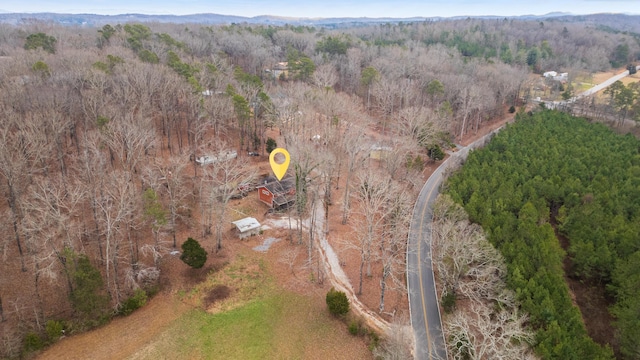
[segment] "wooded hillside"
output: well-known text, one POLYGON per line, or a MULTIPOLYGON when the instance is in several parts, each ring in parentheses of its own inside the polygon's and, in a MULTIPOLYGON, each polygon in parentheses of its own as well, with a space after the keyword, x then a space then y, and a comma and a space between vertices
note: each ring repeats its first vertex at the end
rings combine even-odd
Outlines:
MULTIPOLYGON (((386 175, 380 186, 394 188, 393 182, 412 183, 429 155, 440 159, 444 148, 526 99, 527 81, 532 72, 552 67, 585 71, 601 70, 638 57, 638 44, 630 34, 611 34, 578 25, 534 22, 469 20, 379 26, 338 31, 300 26, 275 27, 242 25, 206 26, 195 24, 112 24, 101 28, 67 27, 29 20, 21 26, 0 25, 0 209, 1 249, 0 277, 0 356, 19 355, 25 338, 43 335, 48 320, 74 319, 85 328, 101 322, 120 309, 139 289, 152 290, 161 274, 160 259, 184 240, 177 236, 181 231, 215 239, 215 251, 224 245, 223 231, 228 225, 227 204, 237 184, 256 181, 246 152, 265 153, 266 129, 277 128, 292 154, 292 167, 299 182, 296 212, 303 215, 322 191, 330 204, 332 187, 341 176, 348 178, 342 210, 344 222, 349 221, 351 197, 356 209, 372 197, 367 195, 370 174, 360 174, 371 145, 391 147, 393 155, 381 162, 386 175), (240 154, 236 161, 205 167, 197 165, 194 158, 233 150, 240 154), (385 136, 379 143, 363 135, 370 129, 385 136), (273 76, 279 63, 288 62, 285 75, 273 76), (305 181, 314 169, 324 176, 305 181)), ((396 213, 390 212, 375 236, 380 238, 396 225, 396 213)), ((401 279, 402 263, 385 264, 385 277, 401 279)))

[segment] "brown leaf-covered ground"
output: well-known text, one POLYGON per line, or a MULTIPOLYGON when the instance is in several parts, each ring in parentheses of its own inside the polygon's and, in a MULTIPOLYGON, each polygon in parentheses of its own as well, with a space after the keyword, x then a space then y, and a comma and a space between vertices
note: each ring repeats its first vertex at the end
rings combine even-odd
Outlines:
MULTIPOLYGON (((191 310, 202 305, 180 295, 197 285, 193 276, 204 280, 205 276, 197 276, 175 257, 168 256, 163 263, 163 290, 149 301, 147 305, 127 317, 117 318, 101 328, 82 334, 71 336, 63 339, 39 355, 43 359, 118 359, 134 357, 144 358, 140 351, 157 341, 173 322, 191 310)), ((314 312, 325 313, 324 296, 330 287, 328 279, 321 283, 315 275, 310 275, 315 269, 305 266, 306 247, 290 244, 296 235, 285 229, 272 229, 243 241, 237 240, 231 228, 225 233, 224 250, 219 254, 210 257, 206 267, 211 270, 221 267, 240 252, 246 252, 259 245, 268 237, 280 238, 268 251, 257 255, 266 262, 277 283, 283 290, 295 292, 308 298, 314 312), (296 253, 294 262, 289 261, 292 253, 296 253)), ((354 251, 340 250, 339 242, 350 236, 352 229, 347 225, 342 225, 340 206, 342 186, 333 195, 336 200, 330 209, 328 238, 336 250, 345 271, 354 288, 358 281, 359 255, 354 251)), ((335 321, 335 331, 345 336, 332 338, 341 340, 328 345, 334 351, 332 358, 358 358, 372 358, 364 338, 348 338, 344 322, 335 321)), ((606 312, 604 305, 586 304, 584 300, 590 292, 589 286, 569 280, 571 288, 582 311, 587 324, 591 329, 602 311, 606 312)), ((384 313, 379 316, 392 321, 392 315, 409 317, 406 292, 389 290, 387 294, 384 313)), ((380 269, 374 263, 373 276, 364 278, 363 292, 359 300, 371 309, 377 309, 380 301, 379 280, 380 269)), ((246 199, 232 201, 231 205, 240 215, 248 212, 262 222, 268 217, 267 210, 257 199, 257 194, 250 194, 246 199)), ((508 116, 503 119, 491 122, 477 132, 472 131, 466 134, 461 143, 465 145, 511 120, 513 116, 508 116)), ((209 293, 204 301, 214 308, 217 299, 233 296, 233 290, 219 288, 209 293)), ((605 329, 593 329, 589 332, 601 342, 611 341, 612 332, 605 329), (602 337, 605 332, 609 335, 602 337)), ((268 171, 267 157, 251 159, 262 172, 268 171)), ((423 174, 425 180, 439 164, 433 163, 427 165, 423 174)), ((201 241, 209 253, 213 247, 213 238, 201 241)), ((308 358, 315 358, 310 353, 308 358)))

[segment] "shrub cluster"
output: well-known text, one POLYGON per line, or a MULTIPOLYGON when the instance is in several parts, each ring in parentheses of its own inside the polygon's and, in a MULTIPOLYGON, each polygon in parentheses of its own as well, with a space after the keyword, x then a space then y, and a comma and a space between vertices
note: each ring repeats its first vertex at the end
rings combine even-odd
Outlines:
POLYGON ((326 297, 326 302, 329 310, 333 315, 338 316, 343 316, 347 314, 349 310, 349 301, 345 293, 331 288, 326 297))

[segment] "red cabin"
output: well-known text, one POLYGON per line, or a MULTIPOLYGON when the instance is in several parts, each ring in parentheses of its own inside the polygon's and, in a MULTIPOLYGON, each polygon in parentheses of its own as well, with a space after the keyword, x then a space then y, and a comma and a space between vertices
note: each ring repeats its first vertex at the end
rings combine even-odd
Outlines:
POLYGON ((289 177, 280 181, 273 179, 266 179, 263 184, 257 186, 258 195, 260 200, 271 208, 276 209, 287 208, 291 203, 295 202, 295 196, 296 192, 295 187, 295 182, 293 178, 289 177))

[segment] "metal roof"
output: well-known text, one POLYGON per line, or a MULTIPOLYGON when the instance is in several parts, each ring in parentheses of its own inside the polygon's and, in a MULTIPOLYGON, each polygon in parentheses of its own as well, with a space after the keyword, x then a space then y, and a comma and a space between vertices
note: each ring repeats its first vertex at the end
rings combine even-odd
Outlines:
POLYGON ((251 217, 247 217, 247 218, 242 219, 232 222, 238 229, 241 233, 242 233, 256 229, 261 227, 261 225, 255 218, 251 217))

